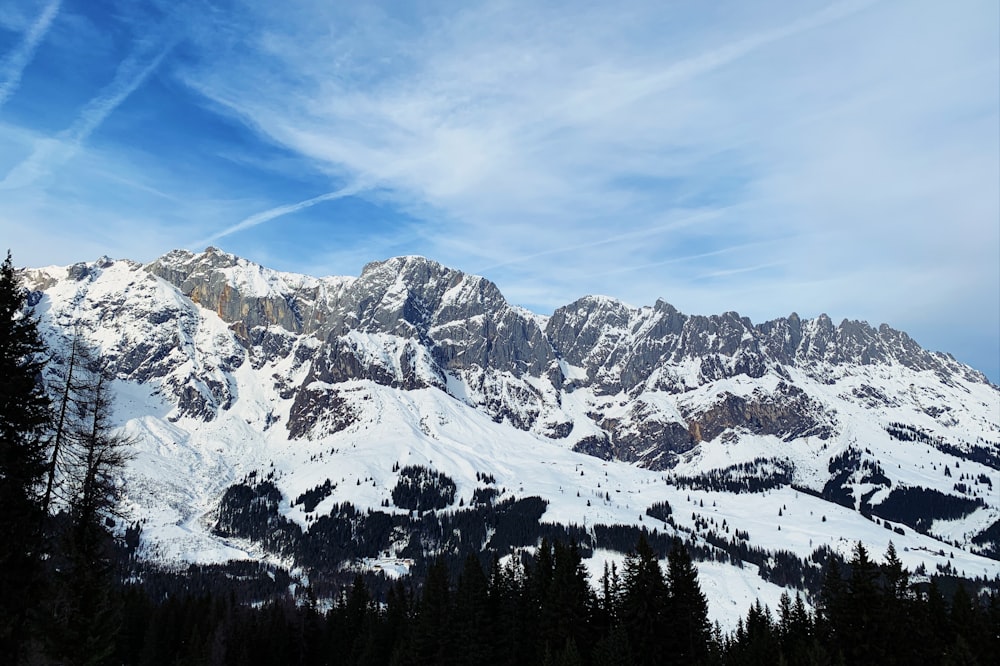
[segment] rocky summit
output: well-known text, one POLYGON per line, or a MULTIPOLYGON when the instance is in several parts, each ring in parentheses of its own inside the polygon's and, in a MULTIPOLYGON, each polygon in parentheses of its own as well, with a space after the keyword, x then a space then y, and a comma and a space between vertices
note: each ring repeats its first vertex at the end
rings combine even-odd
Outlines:
MULTIPOLYGON (((616 557, 595 526, 626 525, 682 534, 711 552, 737 531, 756 547, 806 558, 821 546, 845 552, 851 540, 863 540, 878 551, 892 538, 910 566, 950 566, 967 577, 1000 575, 1000 391, 981 374, 944 353, 927 351, 901 331, 856 321, 790 316, 756 324, 734 312, 708 316, 683 314, 663 300, 638 309, 607 297, 586 296, 544 317, 508 303, 494 282, 416 256, 369 263, 357 277, 315 277, 275 271, 210 247, 202 253, 175 250, 148 264, 106 258, 70 266, 24 269, 24 280, 53 355, 49 380, 58 383, 74 335, 95 346, 115 376, 117 422, 135 439, 137 452, 127 471, 127 510, 143 527, 143 554, 164 561, 222 561, 234 558, 284 558, 301 564, 301 553, 226 521, 234 487, 258 488, 266 474, 273 491, 273 517, 301 539, 344 504, 400 520, 414 511, 393 495, 406 464, 444 475, 454 486, 453 500, 430 510, 436 514, 475 505, 488 484, 491 503, 537 497, 544 507, 535 524, 579 527, 595 561, 616 557), (296 501, 319 487, 317 502, 296 501), (669 516, 650 507, 673 506, 669 516)), ((396 563, 416 538, 399 522, 368 554, 396 563)), ((702 564, 708 586, 732 590, 731 573, 702 564)), ((746 588, 778 585, 756 564, 746 588)), ((421 553, 448 547, 441 536, 432 544, 423 537, 421 553)))

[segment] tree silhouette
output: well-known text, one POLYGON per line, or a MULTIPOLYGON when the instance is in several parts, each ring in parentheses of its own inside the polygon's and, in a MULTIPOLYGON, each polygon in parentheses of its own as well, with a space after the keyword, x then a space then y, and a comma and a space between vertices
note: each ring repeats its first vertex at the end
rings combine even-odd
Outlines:
POLYGON ((39 488, 46 472, 44 435, 50 416, 50 402, 45 393, 42 378, 44 347, 39 336, 36 321, 26 307, 28 295, 14 269, 10 252, 0 267, 0 508, 0 643, 0 662, 17 665, 23 657, 28 612, 39 600, 41 532, 45 514, 39 488))

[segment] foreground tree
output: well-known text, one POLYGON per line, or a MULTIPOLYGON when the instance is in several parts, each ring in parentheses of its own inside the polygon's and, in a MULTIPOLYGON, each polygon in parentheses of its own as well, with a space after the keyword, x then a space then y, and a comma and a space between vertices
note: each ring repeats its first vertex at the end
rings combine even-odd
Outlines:
POLYGON ((22 660, 27 635, 26 620, 38 597, 41 538, 44 515, 40 486, 46 473, 44 435, 49 418, 49 402, 42 383, 43 346, 38 333, 36 321, 26 308, 28 294, 22 285, 9 253, 0 267, 0 509, 0 654, 0 663, 17 664, 22 660))
POLYGON ((703 664, 708 662, 712 644, 712 631, 708 616, 708 606, 707 599, 698 582, 698 573, 687 550, 679 539, 675 538, 668 556, 667 582, 669 590, 668 621, 672 629, 670 650, 677 663, 690 664, 703 664))
POLYGON ((120 620, 113 592, 117 583, 114 570, 114 543, 108 527, 116 517, 120 491, 118 478, 129 457, 130 440, 114 428, 111 419, 111 398, 108 386, 109 378, 104 369, 91 367, 79 391, 80 399, 76 405, 78 420, 64 443, 63 454, 64 477, 63 492, 68 509, 62 519, 55 556, 55 589, 52 610, 54 628, 49 634, 49 652, 63 662, 70 664, 100 664, 112 654, 120 620))
POLYGON ((49 440, 49 457, 43 504, 43 510, 48 514, 58 494, 57 477, 67 453, 67 449, 73 445, 73 439, 87 429, 83 422, 86 418, 88 400, 92 400, 95 373, 98 367, 94 352, 84 340, 79 330, 75 330, 69 345, 69 356, 65 359, 62 380, 53 392, 55 396, 49 440))
POLYGON ((637 664, 661 664, 667 652, 667 627, 669 591, 657 556, 643 534, 639 539, 634 553, 626 557, 624 567, 624 587, 621 604, 621 623, 631 651, 628 659, 637 664))

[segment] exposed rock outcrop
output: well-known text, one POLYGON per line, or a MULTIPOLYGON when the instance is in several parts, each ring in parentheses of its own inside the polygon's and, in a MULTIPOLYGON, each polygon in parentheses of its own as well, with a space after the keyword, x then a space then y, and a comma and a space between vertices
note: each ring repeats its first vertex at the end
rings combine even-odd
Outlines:
MULTIPOLYGON (((359 276, 318 278, 274 271, 211 247, 201 253, 176 250, 145 266, 105 259, 71 266, 59 275, 34 270, 25 273, 38 293, 67 285, 74 308, 89 307, 95 315, 92 326, 123 326, 128 331, 102 351, 119 377, 140 382, 159 381, 173 399, 178 415, 210 420, 238 400, 232 374, 247 363, 255 371, 266 371, 281 400, 293 400, 285 426, 293 439, 345 428, 357 419, 335 387, 347 382, 368 381, 405 391, 430 388, 445 391, 499 421, 555 439, 567 439, 580 451, 657 468, 669 467, 682 455, 730 430, 791 439, 808 436, 827 438, 838 429, 837 417, 797 384, 796 376, 827 383, 865 367, 894 365, 934 373, 943 381, 986 382, 982 375, 944 354, 925 351, 904 333, 847 319, 837 326, 825 315, 806 321, 793 314, 757 325, 735 312, 709 316, 683 314, 662 299, 650 307, 635 308, 608 297, 587 296, 556 310, 547 320, 509 304, 494 283, 420 257, 398 257, 366 265, 359 276), (562 407, 566 395, 583 389, 594 403, 608 398, 620 403, 612 416, 582 418, 562 407), (708 391, 709 400, 688 404, 685 397, 724 381, 771 378, 749 395, 708 391), (674 395, 669 410, 643 402, 645 395, 674 395), (210 310, 225 326, 213 329, 201 310, 210 310), (104 285, 107 271, 117 276, 114 288, 104 285)), ((859 403, 888 405, 898 399, 862 385, 844 394, 859 403)), ((924 413, 951 419, 946 409, 922 403, 924 413)))

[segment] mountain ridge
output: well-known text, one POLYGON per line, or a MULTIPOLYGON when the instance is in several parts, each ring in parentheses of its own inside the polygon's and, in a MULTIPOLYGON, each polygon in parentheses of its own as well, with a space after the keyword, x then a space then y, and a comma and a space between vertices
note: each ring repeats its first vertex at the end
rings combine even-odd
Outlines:
MULTIPOLYGON (((167 562, 266 556, 267 550, 212 527, 224 495, 250 473, 275 472, 278 514, 308 534, 313 517, 340 501, 396 516, 388 491, 396 481, 398 463, 417 463, 449 475, 463 501, 470 501, 483 473, 495 476, 508 499, 535 494, 547 503, 543 520, 564 525, 640 524, 648 508, 663 500, 681 506, 694 496, 756 539, 808 556, 816 543, 844 549, 832 527, 867 540, 878 551, 887 535, 912 547, 913 566, 935 559, 914 554, 949 547, 963 565, 1000 575, 1000 563, 972 553, 1000 553, 1000 506, 990 491, 1000 485, 1000 392, 980 373, 942 353, 925 351, 905 334, 886 326, 793 315, 756 325, 736 313, 685 316, 663 300, 637 309, 606 297, 582 297, 543 318, 508 303, 494 283, 416 256, 366 264, 359 276, 318 278, 274 271, 212 248, 202 253, 175 251, 147 264, 107 260, 24 271, 42 331, 54 351, 50 374, 57 380, 64 360, 60 351, 76 330, 99 349, 116 377, 119 423, 139 441, 139 457, 129 470, 130 511, 145 522, 147 552, 167 562), (956 517, 909 517, 897 509, 909 488, 925 488, 961 508, 956 517), (811 507, 792 532, 774 533, 775 500, 811 507), (329 481, 329 500, 306 513, 291 500, 329 481), (731 494, 735 486, 772 488, 760 493, 731 494)), ((687 517, 675 512, 673 527, 700 539, 710 515, 702 503, 687 517)))

